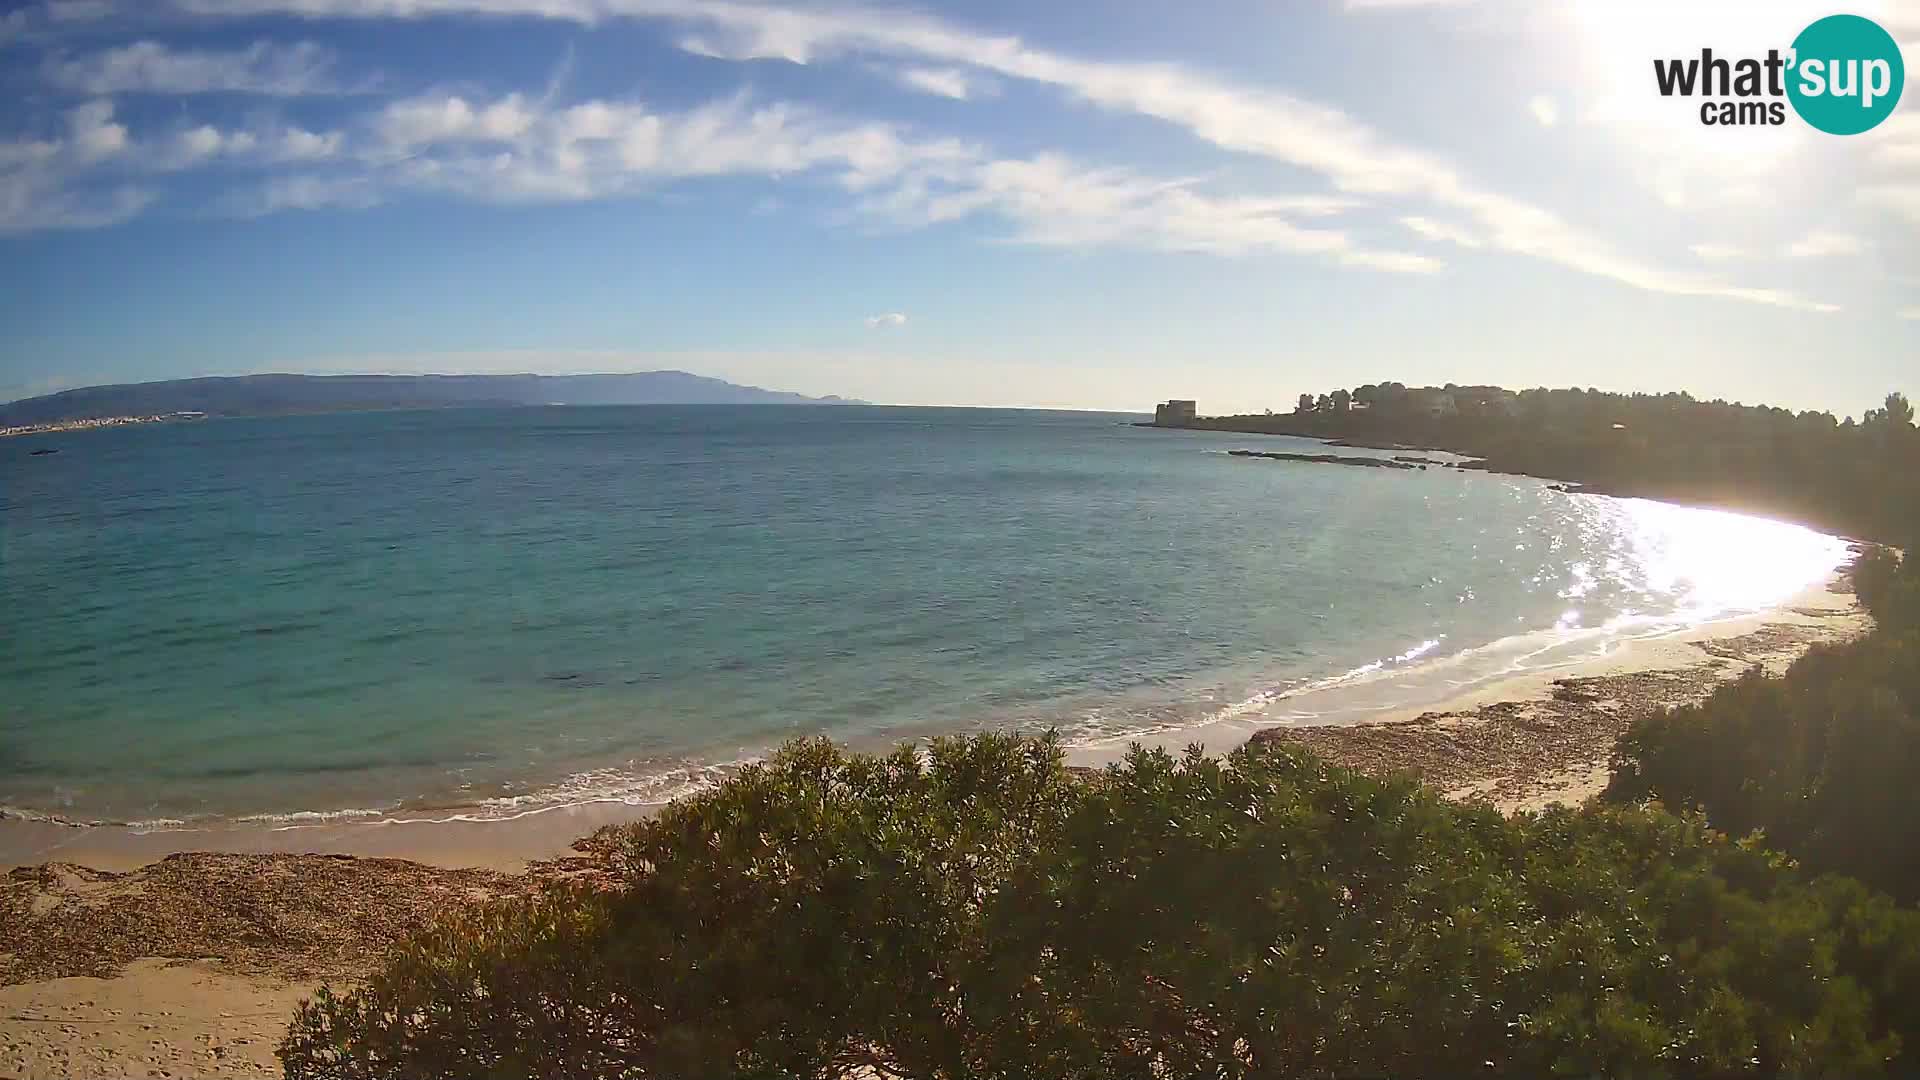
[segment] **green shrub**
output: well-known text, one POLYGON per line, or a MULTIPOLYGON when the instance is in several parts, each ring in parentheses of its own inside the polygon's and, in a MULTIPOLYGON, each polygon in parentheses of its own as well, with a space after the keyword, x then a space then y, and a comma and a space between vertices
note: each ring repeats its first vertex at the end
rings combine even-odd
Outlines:
POLYGON ((282 1050, 288 1077, 831 1077, 851 1074, 954 1078, 1564 1074, 1667 1075, 1872 1074, 1898 1058, 1904 1015, 1887 1003, 1915 1000, 1917 919, 1852 883, 1805 882, 1775 856, 1655 810, 1613 808, 1507 819, 1488 809, 1453 805, 1413 782, 1368 780, 1286 746, 1246 747, 1224 761, 1142 752, 1091 780, 1069 776, 1052 741, 983 736, 874 759, 803 741, 725 785, 619 835, 619 888, 567 891, 516 907, 449 917, 360 989, 303 1005, 282 1050))
POLYGON ((1752 672, 1693 706, 1667 710, 1633 724, 1616 747, 1609 795, 1619 801, 1656 797, 1671 805, 1698 806, 1715 827, 1737 835, 1761 831, 1769 844, 1793 855, 1810 870, 1855 876, 1903 901, 1920 900, 1920 846, 1912 842, 1912 825, 1920 814, 1920 643, 1920 581, 1889 554, 1879 553, 1862 560, 1855 573, 1856 588, 1880 625, 1857 641, 1812 649, 1779 678, 1752 672))

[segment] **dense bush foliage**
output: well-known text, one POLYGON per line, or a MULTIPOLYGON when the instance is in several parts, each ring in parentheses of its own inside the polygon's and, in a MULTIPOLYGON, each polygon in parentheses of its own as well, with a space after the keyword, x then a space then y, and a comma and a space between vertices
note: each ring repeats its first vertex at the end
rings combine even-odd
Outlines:
POLYGON ((1285 745, 1246 747, 1224 761, 1141 752, 1093 779, 1069 776, 1052 741, 981 736, 874 759, 803 741, 718 789, 618 834, 614 889, 572 889, 511 908, 457 915, 409 946, 365 987, 305 1005, 282 1048, 289 1077, 825 1077, 847 1075, 960 1078, 1316 1076, 1874 1074, 1897 1062, 1920 977, 1920 918, 1848 881, 1806 881, 1765 852, 1709 832, 1702 822, 1629 807, 1505 819, 1491 809, 1454 805, 1410 781, 1364 779, 1285 745))
POLYGON ((1715 827, 1737 834, 1762 831, 1768 844, 1790 853, 1811 870, 1851 874, 1906 901, 1920 900, 1920 843, 1915 842, 1915 823, 1920 820, 1920 740, 1920 581, 1893 552, 1879 551, 1861 560, 1855 572, 1856 590, 1879 624, 1874 633, 1851 643, 1813 649, 1778 679, 1754 673, 1722 688, 1699 705, 1666 711, 1633 725, 1616 750, 1611 794, 1618 799, 1657 797, 1672 805, 1700 806, 1715 827))
POLYGON ((1897 392, 1856 420, 1819 412, 1699 400, 1686 393, 1620 394, 1580 388, 1509 390, 1496 386, 1409 387, 1389 381, 1302 399, 1293 413, 1202 418, 1196 426, 1436 447, 1484 458, 1479 467, 1577 482, 1597 491, 1736 508, 1788 517, 1836 531, 1898 545, 1920 536, 1920 471, 1898 463, 1920 464, 1920 434, 1913 425, 1914 408, 1897 392))

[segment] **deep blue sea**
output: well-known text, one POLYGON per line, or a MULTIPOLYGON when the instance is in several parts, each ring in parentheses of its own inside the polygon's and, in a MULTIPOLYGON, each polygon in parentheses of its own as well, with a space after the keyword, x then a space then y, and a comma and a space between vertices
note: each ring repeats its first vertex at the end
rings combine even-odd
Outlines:
POLYGON ((1057 728, 1072 741, 1191 724, 1229 713, 1297 721, 1350 719, 1315 707, 1327 687, 1362 688, 1368 707, 1436 698, 1471 681, 1606 650, 1621 639, 1775 603, 1827 573, 1845 554, 1841 542, 1792 526, 1652 503, 1563 494, 1531 479, 1434 469, 1407 472, 1228 458, 1228 448, 1316 449, 1302 440, 1136 429, 1121 415, 918 408, 757 406, 557 408, 338 415, 143 426, 0 440, 0 807, 88 820, 149 821, 447 809, 498 815, 588 798, 655 799, 794 736, 821 732, 863 746, 954 730, 1057 728))

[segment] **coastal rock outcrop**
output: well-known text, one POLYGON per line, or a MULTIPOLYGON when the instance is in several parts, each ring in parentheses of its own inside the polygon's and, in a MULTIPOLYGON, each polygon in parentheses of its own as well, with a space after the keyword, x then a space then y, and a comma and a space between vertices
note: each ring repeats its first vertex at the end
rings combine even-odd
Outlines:
POLYGON ((1266 452, 1241 449, 1228 451, 1229 456, 1248 458, 1261 458, 1274 460, 1407 470, 1423 467, 1402 460, 1370 457, 1345 457, 1328 454, 1299 454, 1279 452, 1266 452))

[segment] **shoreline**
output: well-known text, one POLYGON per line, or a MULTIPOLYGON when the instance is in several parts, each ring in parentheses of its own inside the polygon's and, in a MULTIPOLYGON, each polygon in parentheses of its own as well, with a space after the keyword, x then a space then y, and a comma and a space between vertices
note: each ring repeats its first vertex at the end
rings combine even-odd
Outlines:
MULTIPOLYGON (((1575 649, 1571 655, 1520 669, 1462 674, 1476 649, 1372 678, 1294 691, 1271 700, 1225 706, 1215 718, 1070 743, 1064 748, 1069 766, 1095 769, 1120 759, 1133 742, 1178 753, 1193 744, 1221 754, 1253 739, 1285 738, 1308 743, 1333 760, 1363 768, 1384 760, 1426 775, 1420 754, 1346 753, 1345 746, 1372 743, 1386 730, 1402 735, 1435 728, 1429 719, 1460 718, 1499 704, 1509 712, 1551 712, 1560 683, 1655 675, 1706 665, 1728 676, 1730 659, 1707 650, 1709 643, 1753 634, 1762 627, 1797 627, 1784 635, 1802 643, 1793 656, 1815 641, 1863 632, 1865 615, 1818 634, 1817 626, 1847 622, 1853 604, 1847 581, 1852 555, 1825 578, 1767 609, 1634 636, 1601 638, 1597 652, 1575 649), (1382 691, 1403 691, 1382 705, 1382 691)), ((574 841, 604 827, 643 820, 702 784, 669 786, 658 799, 595 799, 539 805, 508 815, 485 814, 480 806, 315 815, 315 820, 224 820, 185 826, 85 822, 0 811, 0 871, 57 862, 123 874, 181 852, 269 855, 305 854, 403 859, 445 869, 477 868, 510 873, 567 855, 574 841)), ((1677 684, 1670 693, 1655 693, 1656 704, 1678 703, 1686 692, 1677 684)), ((1701 697, 1717 683, 1692 673, 1688 677, 1701 697)), ((709 781, 724 777, 731 765, 699 768, 709 781)), ((1474 775, 1467 784, 1490 783, 1500 777, 1474 775)), ((1503 767, 1493 760, 1482 762, 1482 773, 1503 767)), ((892 745, 854 747, 884 752, 892 745)))
MULTIPOLYGON (((9 821, 55 831, 46 861, 0 874, 0 1075, 22 1077, 277 1076, 276 1049, 297 1004, 326 981, 349 984, 445 906, 521 894, 552 880, 596 875, 602 862, 591 833, 603 826, 638 820, 664 805, 584 804, 495 821, 317 825, 230 831, 212 851, 205 832, 168 831, 114 838, 105 829, 9 821)), ((1508 812, 1583 801, 1604 789, 1612 743, 1632 720, 1657 708, 1694 701, 1755 666, 1777 672, 1816 643, 1849 639, 1870 629, 1843 568, 1772 609, 1619 642, 1607 652, 1479 683, 1433 706, 1392 709, 1347 725, 1232 717, 1152 735, 1124 736, 1069 749, 1069 766, 1094 768, 1122 757, 1132 741, 1178 751, 1195 742, 1218 753, 1251 740, 1297 740, 1337 763, 1372 773, 1411 770, 1456 799, 1486 801, 1508 812)))
MULTIPOLYGON (((1297 439, 1337 448, 1367 449, 1404 454, 1449 454, 1461 460, 1432 463, 1435 467, 1538 479, 1568 493, 1663 502, 1700 509, 1716 510, 1800 526, 1858 544, 1872 544, 1870 528, 1809 511, 1805 507, 1741 497, 1726 492, 1648 482, 1644 477, 1635 482, 1581 478, 1559 469, 1541 469, 1490 455, 1482 450, 1439 445, 1445 439, 1428 438, 1405 443, 1382 435, 1340 435, 1321 430, 1290 430, 1281 415, 1274 415, 1266 426, 1244 423, 1228 426, 1233 417, 1202 418, 1192 425, 1175 426, 1146 422, 1131 425, 1138 428, 1297 439)), ((1282 455, 1281 460, 1326 461, 1320 455, 1282 455)), ((1256 452, 1251 457, 1275 456, 1256 452)))
POLYGON ((1756 666, 1776 675, 1814 645, 1849 640, 1867 633, 1873 623, 1851 593, 1850 560, 1833 574, 1767 610, 1709 621, 1674 631, 1619 641, 1609 652, 1487 680, 1431 705, 1392 708, 1351 724, 1313 724, 1227 718, 1154 738, 1116 739, 1084 749, 1072 763, 1097 766, 1122 759, 1132 741, 1177 753, 1195 743, 1214 755, 1253 741, 1301 742, 1333 762, 1374 774, 1408 770, 1455 798, 1483 798, 1505 811, 1538 810, 1558 800, 1578 804, 1603 788, 1613 742, 1634 720, 1659 708, 1692 703, 1756 666))

